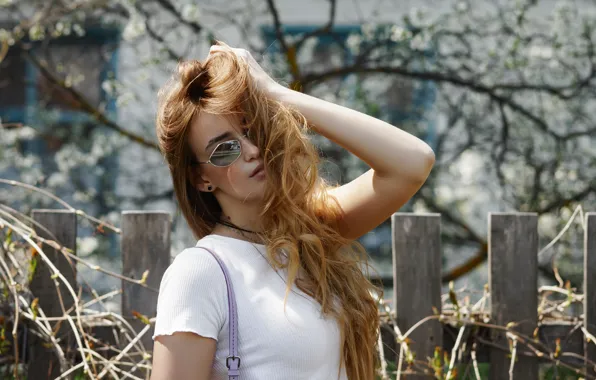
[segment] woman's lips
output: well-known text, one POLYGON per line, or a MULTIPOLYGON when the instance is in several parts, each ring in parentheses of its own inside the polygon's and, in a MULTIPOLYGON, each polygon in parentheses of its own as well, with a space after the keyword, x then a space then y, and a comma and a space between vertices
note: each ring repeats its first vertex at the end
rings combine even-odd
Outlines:
POLYGON ((256 168, 250 176, 251 178, 261 174, 264 173, 264 166, 261 164, 256 168))
POLYGON ((263 178, 265 174, 263 169, 260 169, 259 171, 254 174, 251 178, 263 178))

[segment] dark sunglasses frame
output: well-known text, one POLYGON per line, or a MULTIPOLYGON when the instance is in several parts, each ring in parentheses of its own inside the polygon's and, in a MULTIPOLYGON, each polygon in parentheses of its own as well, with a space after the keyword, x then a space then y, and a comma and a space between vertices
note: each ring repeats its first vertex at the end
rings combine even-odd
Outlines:
MULTIPOLYGON (((202 162, 200 161, 194 161, 190 164, 194 166, 201 164, 210 164, 216 167, 227 167, 231 165, 238 160, 238 159, 242 154, 242 143, 240 138, 236 138, 234 139, 228 140, 218 143, 213 150, 210 155, 207 161, 202 162), (224 144, 230 143, 237 142, 240 148, 237 157, 227 165, 218 165, 212 162, 212 158, 215 153, 220 146, 224 144)), ((242 137, 250 141, 250 133, 249 135, 250 130, 246 129, 244 133, 243 132, 242 137)))

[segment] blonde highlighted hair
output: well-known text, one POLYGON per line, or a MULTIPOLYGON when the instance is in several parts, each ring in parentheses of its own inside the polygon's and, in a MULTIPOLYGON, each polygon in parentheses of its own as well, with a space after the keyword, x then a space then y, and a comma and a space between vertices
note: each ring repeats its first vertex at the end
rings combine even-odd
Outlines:
POLYGON ((223 115, 242 115, 261 154, 266 168, 267 183, 261 215, 268 258, 275 269, 287 268, 288 274, 286 297, 294 284, 319 302, 325 315, 337 318, 341 333, 342 364, 351 380, 373 380, 378 361, 376 350, 378 340, 379 322, 377 303, 373 294, 382 294, 382 290, 374 286, 367 278, 368 265, 366 252, 361 245, 339 235, 336 222, 341 216, 341 210, 336 200, 328 192, 330 186, 318 174, 319 154, 307 137, 310 127, 305 117, 295 110, 263 94, 252 81, 247 64, 228 48, 213 54, 206 61, 191 60, 180 63, 176 75, 160 90, 156 127, 160 148, 170 169, 175 193, 180 209, 196 237, 200 239, 212 231, 222 211, 213 194, 200 192, 193 186, 191 162, 194 158, 188 140, 191 121, 201 112, 223 115), (282 250, 287 258, 281 258, 282 250))

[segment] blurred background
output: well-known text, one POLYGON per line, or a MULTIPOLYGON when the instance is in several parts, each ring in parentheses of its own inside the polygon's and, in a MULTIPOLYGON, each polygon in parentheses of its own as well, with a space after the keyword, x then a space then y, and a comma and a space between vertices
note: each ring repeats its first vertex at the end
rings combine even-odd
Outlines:
MULTIPOLYGON (((456 281, 456 287, 467 286, 481 292, 486 280, 488 212, 523 211, 539 213, 540 247, 552 240, 568 221, 577 206, 596 212, 596 4, 586 0, 567 1, 339 0, 143 0, 0 0, 0 177, 21 181, 47 190, 89 214, 119 226, 122 210, 166 210, 173 216, 172 257, 195 242, 176 206, 170 176, 157 148, 154 127, 156 93, 180 60, 205 58, 213 39, 250 50, 259 63, 275 78, 292 88, 374 115, 424 139, 436 152, 436 165, 426 184, 401 211, 442 214, 443 282, 456 281)), ((582 281, 582 235, 577 221, 555 247, 539 258, 541 283, 553 283, 552 256, 564 278, 579 287, 582 281)), ((82 221, 78 229, 77 255, 120 274, 119 237, 82 221)), ((322 174, 335 182, 346 183, 368 169, 365 164, 327 139, 314 138, 324 158, 322 174)), ((381 276, 392 277, 391 220, 361 238, 381 276)), ((57 203, 39 194, 0 184, 0 202, 27 213, 34 208, 61 208, 57 203)), ((80 267, 78 275, 93 285, 100 294, 121 286, 120 280, 80 267)))

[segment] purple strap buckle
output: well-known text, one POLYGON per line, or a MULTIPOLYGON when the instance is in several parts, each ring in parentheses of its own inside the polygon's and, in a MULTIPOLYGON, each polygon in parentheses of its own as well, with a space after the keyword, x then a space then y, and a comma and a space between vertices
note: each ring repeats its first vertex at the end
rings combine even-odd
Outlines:
POLYGON ((228 369, 229 380, 238 380, 241 361, 237 351, 238 345, 237 305, 236 304, 235 296, 227 267, 216 253, 209 249, 204 247, 196 247, 207 250, 216 260, 223 271, 226 283, 228 296, 229 322, 229 355, 226 359, 226 366, 228 369))

